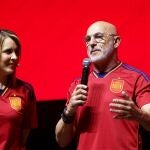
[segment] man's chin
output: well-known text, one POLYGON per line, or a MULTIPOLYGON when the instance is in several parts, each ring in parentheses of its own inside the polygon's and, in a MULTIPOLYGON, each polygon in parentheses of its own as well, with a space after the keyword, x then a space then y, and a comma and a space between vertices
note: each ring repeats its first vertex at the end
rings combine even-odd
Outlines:
POLYGON ((102 62, 104 59, 101 57, 92 57, 90 58, 92 63, 102 62))

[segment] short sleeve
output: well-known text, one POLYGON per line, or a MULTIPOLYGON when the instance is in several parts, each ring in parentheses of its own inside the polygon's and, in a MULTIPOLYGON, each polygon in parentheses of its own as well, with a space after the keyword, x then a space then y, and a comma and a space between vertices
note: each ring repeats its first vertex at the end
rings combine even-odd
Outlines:
POLYGON ((24 129, 37 128, 37 112, 36 103, 37 105, 36 100, 36 98, 35 93, 32 87, 30 87, 29 91, 27 93, 27 101, 26 99, 27 104, 25 109, 24 111, 23 124, 22 124, 24 129))
POLYGON ((136 86, 136 93, 135 91, 136 95, 136 102, 139 107, 141 107, 146 104, 150 103, 150 79, 149 77, 145 78, 142 76, 141 75, 137 81, 136 86))

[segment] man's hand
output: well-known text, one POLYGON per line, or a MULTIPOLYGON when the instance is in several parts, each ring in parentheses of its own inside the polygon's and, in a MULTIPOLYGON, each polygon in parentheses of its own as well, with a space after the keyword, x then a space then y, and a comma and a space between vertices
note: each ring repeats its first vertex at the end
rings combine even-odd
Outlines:
POLYGON ((87 95, 87 86, 82 84, 78 84, 74 90, 71 96, 68 106, 67 105, 66 115, 74 115, 74 113, 75 113, 78 106, 81 106, 85 104, 86 103, 87 95))
POLYGON ((113 99, 109 106, 110 106, 110 111, 116 114, 113 117, 116 119, 122 119, 135 120, 139 121, 140 117, 141 119, 142 114, 142 110, 138 108, 134 101, 129 97, 127 93, 123 91, 122 94, 123 98, 121 99, 113 99))

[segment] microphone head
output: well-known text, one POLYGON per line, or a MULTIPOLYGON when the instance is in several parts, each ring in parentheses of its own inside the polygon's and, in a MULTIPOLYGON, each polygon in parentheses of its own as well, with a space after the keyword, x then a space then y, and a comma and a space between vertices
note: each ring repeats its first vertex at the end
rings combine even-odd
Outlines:
POLYGON ((84 66, 88 66, 86 67, 90 66, 91 62, 91 59, 89 58, 84 58, 82 63, 83 65, 84 66))

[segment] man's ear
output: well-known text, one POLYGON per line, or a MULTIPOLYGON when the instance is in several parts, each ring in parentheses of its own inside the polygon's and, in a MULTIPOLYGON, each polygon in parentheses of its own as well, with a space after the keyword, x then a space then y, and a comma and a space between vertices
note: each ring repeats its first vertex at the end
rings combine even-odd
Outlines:
POLYGON ((118 48, 118 47, 120 44, 121 40, 120 36, 114 36, 114 48, 118 48))

